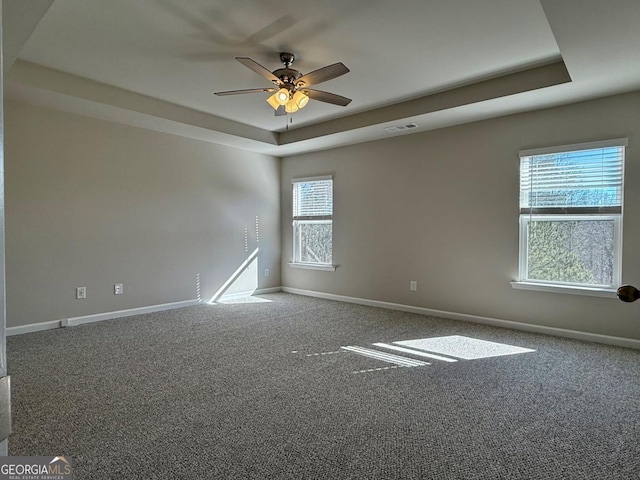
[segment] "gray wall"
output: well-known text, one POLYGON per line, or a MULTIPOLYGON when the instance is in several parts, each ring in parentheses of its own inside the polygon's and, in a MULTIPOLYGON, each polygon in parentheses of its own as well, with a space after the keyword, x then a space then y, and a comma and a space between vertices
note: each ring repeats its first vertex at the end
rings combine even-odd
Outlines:
POLYGON ((629 138, 626 161, 623 273, 624 282, 640 284, 640 207, 640 92, 552 109, 500 118, 454 127, 287 158, 282 161, 282 286, 507 320, 640 339, 640 305, 623 303, 615 299, 515 290, 509 285, 518 275, 518 150, 623 137, 629 138), (334 263, 341 266, 334 272, 293 269, 286 264, 291 260, 291 178, 334 173, 334 263), (418 280, 418 292, 409 291, 410 280, 418 280))
POLYGON ((280 286, 280 175, 278 158, 12 102, 5 103, 7 310, 7 326, 13 326, 187 300, 196 298, 196 274, 200 274, 202 299, 208 300, 257 246, 259 250, 254 282, 258 288, 280 286), (87 300, 75 300, 76 286, 87 286, 87 300), (124 283, 125 295, 114 296, 113 283, 124 283), (256 236, 256 216, 259 223, 259 242, 256 236), (271 270, 269 278, 263 275, 265 267, 271 270))

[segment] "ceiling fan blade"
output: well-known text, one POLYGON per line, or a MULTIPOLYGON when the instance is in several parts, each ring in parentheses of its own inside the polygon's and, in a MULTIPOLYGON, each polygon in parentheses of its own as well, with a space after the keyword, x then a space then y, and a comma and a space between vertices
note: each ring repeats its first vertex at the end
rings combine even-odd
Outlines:
POLYGON ((310 89, 305 89, 301 91, 311 98, 323 102, 341 106, 347 106, 352 100, 346 97, 331 93, 318 90, 310 89))
POLYGON ((351 71, 343 64, 339 62, 334 64, 324 67, 306 74, 301 77, 296 81, 296 85, 309 86, 324 82, 345 74, 351 71))
POLYGON ((281 83, 279 79, 263 66, 256 62, 250 58, 246 57, 235 57, 237 61, 238 61, 247 67, 271 82, 277 84, 281 83))
POLYGON ((227 91, 218 92, 214 92, 215 95, 219 96, 234 95, 252 93, 268 92, 272 92, 276 91, 276 88, 257 88, 255 89, 247 89, 227 91))
POLYGON ((275 110, 275 116, 285 116, 287 113, 285 109, 285 106, 279 106, 277 110, 275 110))

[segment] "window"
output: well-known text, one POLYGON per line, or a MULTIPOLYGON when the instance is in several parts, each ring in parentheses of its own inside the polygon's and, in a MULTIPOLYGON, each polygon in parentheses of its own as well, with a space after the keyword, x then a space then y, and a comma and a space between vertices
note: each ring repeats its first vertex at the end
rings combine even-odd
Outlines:
POLYGON ((624 158, 626 139, 520 152, 520 253, 519 272, 520 282, 592 289, 611 289, 621 283, 621 242, 624 158))
POLYGON ((299 179, 293 179, 293 266, 307 266, 311 268, 324 268, 333 270, 332 261, 332 224, 333 202, 333 181, 331 176, 299 179))

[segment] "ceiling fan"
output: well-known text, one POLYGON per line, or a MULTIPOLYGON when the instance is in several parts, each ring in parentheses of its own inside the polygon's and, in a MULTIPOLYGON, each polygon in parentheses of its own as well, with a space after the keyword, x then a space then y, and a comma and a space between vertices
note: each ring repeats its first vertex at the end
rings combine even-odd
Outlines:
POLYGON ((346 106, 350 103, 351 99, 332 93, 308 88, 310 86, 336 78, 350 71, 345 65, 339 62, 319 69, 304 75, 291 67, 295 57, 290 53, 284 52, 280 54, 280 60, 284 63, 284 68, 277 69, 271 72, 255 61, 247 57, 236 57, 236 60, 274 84, 274 87, 215 92, 215 95, 221 96, 265 92, 276 92, 266 100, 274 109, 277 116, 293 113, 307 104, 310 98, 323 102, 341 106, 346 106))

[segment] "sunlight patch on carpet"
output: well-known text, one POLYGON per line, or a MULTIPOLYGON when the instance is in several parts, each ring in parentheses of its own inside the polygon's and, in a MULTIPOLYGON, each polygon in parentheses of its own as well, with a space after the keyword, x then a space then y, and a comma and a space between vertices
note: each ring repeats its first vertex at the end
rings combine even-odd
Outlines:
POLYGON ((390 344, 382 343, 374 343, 373 346, 381 347, 383 348, 410 354, 413 355, 442 361, 447 362, 457 362, 458 360, 431 353, 428 353, 421 350, 417 350, 390 344))
POLYGON ((233 297, 225 298, 224 296, 219 300, 215 303, 224 304, 238 304, 261 303, 272 303, 272 300, 267 299, 248 295, 248 296, 233 297))
POLYGON ((396 355, 356 346, 342 346, 341 349, 367 357, 401 366, 406 367, 412 367, 430 365, 429 363, 396 355))
POLYGON ((448 336, 401 341, 392 342, 396 344, 422 351, 445 355, 466 360, 469 360, 534 352, 536 350, 488 341, 458 335, 448 336))

